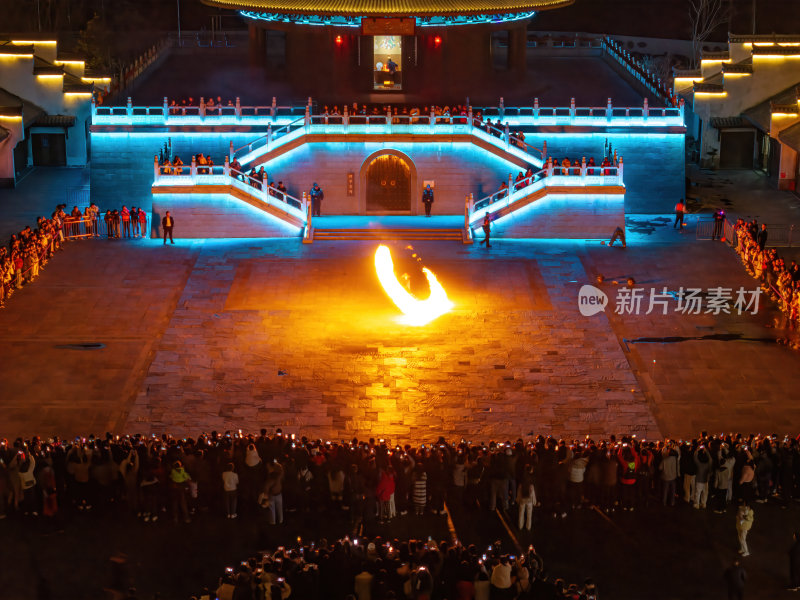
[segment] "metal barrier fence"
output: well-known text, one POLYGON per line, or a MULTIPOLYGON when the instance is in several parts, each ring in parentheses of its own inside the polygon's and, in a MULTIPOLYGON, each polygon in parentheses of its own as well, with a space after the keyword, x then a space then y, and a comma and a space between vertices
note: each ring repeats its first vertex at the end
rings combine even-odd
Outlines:
MULTIPOLYGON (((714 220, 707 220, 698 218, 696 229, 696 240, 711 240, 714 235, 714 230, 717 225, 714 220)), ((725 219, 717 237, 722 237, 730 240, 725 230, 724 224, 728 222, 725 219)))
MULTIPOLYGON (((119 238, 125 237, 126 229, 122 221, 110 220, 106 221, 103 214, 96 219, 82 218, 78 220, 67 218, 61 227, 65 239, 86 239, 94 237, 119 238)), ((149 238, 151 229, 151 217, 148 213, 143 229, 139 221, 134 228, 132 220, 127 231, 129 237, 149 238)))
MULTIPOLYGON (((797 244, 797 237, 794 233, 795 226, 784 224, 771 224, 767 223, 767 229, 768 235, 766 247, 792 247, 797 244)), ((701 240, 710 240, 713 236, 715 221, 704 219, 698 219, 696 229, 696 239, 701 240)), ((733 246, 736 242, 736 234, 734 224, 726 218, 723 222, 722 238, 733 246)))
POLYGON ((766 244, 767 247, 793 247, 793 241, 796 245, 797 241, 794 235, 794 225, 773 225, 767 224, 767 230, 768 236, 766 244))

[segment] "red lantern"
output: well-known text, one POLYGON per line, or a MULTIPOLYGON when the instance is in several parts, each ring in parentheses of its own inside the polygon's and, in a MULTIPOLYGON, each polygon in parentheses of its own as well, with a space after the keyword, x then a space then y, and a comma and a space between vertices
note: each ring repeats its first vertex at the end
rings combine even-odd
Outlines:
POLYGON ((341 35, 337 35, 335 38, 335 44, 340 47, 343 43, 343 39, 341 35))
POLYGON ((435 48, 439 48, 441 45, 442 41, 441 37, 437 35, 437 36, 434 37, 434 44, 435 48))

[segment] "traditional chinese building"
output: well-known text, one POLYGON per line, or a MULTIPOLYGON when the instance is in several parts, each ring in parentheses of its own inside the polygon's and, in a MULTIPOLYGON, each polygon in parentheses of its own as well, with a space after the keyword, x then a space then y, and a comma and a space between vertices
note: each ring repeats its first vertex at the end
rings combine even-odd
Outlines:
POLYGON ((688 99, 694 115, 690 123, 690 131, 698 141, 700 165, 716 168, 756 168, 765 170, 776 181, 780 189, 795 190, 800 168, 798 157, 800 150, 800 35, 738 35, 730 34, 727 50, 720 52, 703 52, 699 69, 675 71, 674 91, 688 99))
POLYGON ((498 67, 512 78, 523 76, 526 59, 526 27, 535 12, 570 5, 575 0, 499 0, 490 3, 483 0, 407 0, 403 2, 383 2, 372 0, 356 0, 346 3, 323 0, 202 0, 210 5, 236 10, 249 22, 251 62, 272 70, 284 68, 293 90, 309 95, 330 97, 334 95, 366 91, 423 93, 439 89, 449 89, 453 97, 465 95, 482 81, 488 81, 498 67))
POLYGON ((94 76, 85 69, 85 61, 77 57, 60 55, 56 40, 19 36, 0 40, 0 185, 13 185, 18 175, 28 166, 75 166, 86 165, 89 159, 89 127, 91 120, 91 101, 95 87, 108 87, 111 78, 94 76))

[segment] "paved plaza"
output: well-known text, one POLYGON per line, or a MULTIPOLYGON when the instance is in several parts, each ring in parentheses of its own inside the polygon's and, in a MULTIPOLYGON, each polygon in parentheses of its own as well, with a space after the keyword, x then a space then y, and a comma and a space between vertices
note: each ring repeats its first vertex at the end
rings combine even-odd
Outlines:
MULTIPOLYGON (((628 248, 610 247, 597 241, 495 241, 491 250, 448 242, 389 242, 398 274, 409 273, 412 291, 424 298, 428 291, 414 253, 437 275, 455 305, 452 312, 421 328, 399 324, 399 312, 378 285, 373 263, 376 242, 319 242, 305 246, 297 240, 184 240, 164 248, 160 240, 97 240, 68 243, 34 282, 15 294, 0 313, 0 437, 102 434, 106 431, 196 435, 199 431, 274 428, 323 438, 386 437, 395 441, 428 442, 441 435, 475 441, 542 434, 584 437, 636 432, 639 437, 694 437, 700 430, 797 433, 798 352, 783 341, 798 342, 775 307, 763 298, 757 314, 679 314, 674 296, 679 287, 756 289, 733 251, 724 244, 694 239, 694 214, 684 234, 672 229, 669 214, 628 215, 628 248), (618 314, 613 309, 628 276, 644 291, 667 292, 667 312, 618 314), (582 317, 578 303, 579 289, 600 274, 610 303, 604 312, 582 317)), ((121 552, 129 555, 128 573, 144 597, 183 598, 216 581, 219 572, 260 548, 307 537, 341 535, 341 523, 314 514, 266 535, 251 514, 232 526, 213 515, 201 515, 177 537, 169 522, 143 529, 140 522, 110 513, 89 516, 67 511, 62 531, 54 533, 46 522, 7 519, 2 532, 18 542, 0 548, 0 561, 20 567, 0 573, 0 586, 14 598, 33 597, 38 576, 59 584, 54 598, 97 598, 110 580, 109 556, 121 552), (88 547, 80 561, 62 561, 64 548, 88 547)), ((712 597, 723 589, 721 574, 735 556, 734 518, 681 506, 607 515, 593 509, 578 511, 563 521, 537 509, 533 535, 509 536, 496 514, 450 511, 460 540, 481 545, 499 539, 508 553, 534 542, 552 574, 574 582, 594 576, 605 596, 621 599, 712 597), (678 575, 654 587, 667 563, 678 575), (619 565, 638 565, 624 579, 619 565)), ((787 573, 785 553, 800 513, 771 504, 759 505, 747 564, 749 596, 783 598, 787 573)), ((754 187, 751 176, 693 172, 700 211, 723 204, 731 214, 756 215, 770 223, 790 222, 797 203, 790 197, 754 187)), ((35 172, 17 192, 0 191, 0 220, 9 233, 61 200, 64 186, 81 186, 83 173, 35 172)), ((448 538, 445 521, 429 516, 422 520, 403 519, 375 532, 385 536, 448 538)))
POLYGON ((630 275, 644 291, 695 287, 756 288, 729 248, 673 231, 664 217, 630 217, 628 249, 610 248, 597 242, 496 240, 492 249, 441 242, 391 243, 399 272, 410 272, 414 292, 426 296, 412 252, 437 274, 456 308, 423 328, 398 324, 399 312, 380 287, 373 267, 374 242, 321 242, 305 246, 294 240, 181 240, 165 249, 159 241, 71 241, 35 283, 15 295, 1 314, 3 418, 0 435, 72 434, 110 430, 191 435, 203 430, 234 430, 247 423, 342 439, 376 436, 420 442, 442 435, 473 440, 546 434, 574 436, 635 432, 642 437, 688 437, 701 430, 783 431, 788 423, 800 422, 792 394, 798 384, 800 354, 775 340, 789 336, 774 306, 762 299, 758 314, 679 314, 673 297, 666 313, 615 315, 614 296, 630 275), (605 312, 586 318, 578 312, 578 289, 602 273, 611 303, 605 312))

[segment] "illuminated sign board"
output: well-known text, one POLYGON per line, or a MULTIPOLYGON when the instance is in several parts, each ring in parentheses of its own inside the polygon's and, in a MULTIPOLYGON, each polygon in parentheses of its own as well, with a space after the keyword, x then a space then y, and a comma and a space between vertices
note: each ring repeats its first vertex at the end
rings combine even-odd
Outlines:
POLYGON ((361 19, 361 31, 362 35, 404 35, 411 36, 415 35, 415 30, 416 20, 413 18, 377 18, 367 17, 361 19))

